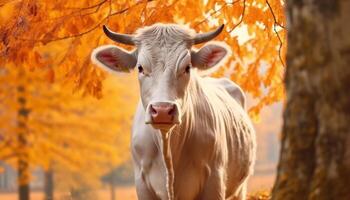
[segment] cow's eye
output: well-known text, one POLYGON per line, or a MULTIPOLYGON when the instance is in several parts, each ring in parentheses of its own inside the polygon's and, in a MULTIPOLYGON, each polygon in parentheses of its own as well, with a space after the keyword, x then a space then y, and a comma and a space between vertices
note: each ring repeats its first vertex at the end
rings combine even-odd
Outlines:
POLYGON ((144 71, 143 67, 140 65, 138 67, 138 71, 139 73, 143 73, 144 71))
POLYGON ((185 69, 185 73, 190 73, 191 66, 189 65, 187 65, 185 69))

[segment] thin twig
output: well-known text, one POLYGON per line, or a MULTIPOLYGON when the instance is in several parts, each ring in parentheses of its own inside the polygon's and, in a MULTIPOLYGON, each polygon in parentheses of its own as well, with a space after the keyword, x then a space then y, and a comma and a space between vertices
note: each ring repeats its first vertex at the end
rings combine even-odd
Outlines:
POLYGON ((46 20, 33 21, 30 23, 42 23, 42 22, 58 20, 62 19, 62 20, 69 17, 77 17, 77 16, 81 17, 94 14, 98 12, 102 6, 103 4, 107 2, 107 0, 105 0, 101 2, 100 3, 90 7, 82 8, 82 10, 75 11, 65 15, 51 18, 45 19, 46 20), (87 12, 83 14, 81 13, 84 11, 92 9, 92 8, 96 8, 95 10, 87 12))
POLYGON ((230 5, 234 5, 236 3, 240 1, 241 0, 236 0, 238 1, 234 1, 230 3, 228 2, 223 2, 226 3, 222 5, 218 10, 214 10, 210 15, 199 22, 195 25, 194 24, 194 28, 198 27, 199 25, 209 20, 209 17, 211 17, 218 13, 219 12, 225 7, 230 4, 230 5))
POLYGON ((65 40, 66 39, 79 37, 89 33, 93 31, 99 27, 105 20, 112 16, 116 15, 121 14, 140 4, 140 2, 137 3, 127 8, 123 9, 119 11, 114 12, 110 12, 110 14, 109 14, 101 20, 94 26, 92 28, 80 33, 73 35, 69 35, 61 37, 51 39, 47 40, 43 39, 36 40, 25 38, 15 38, 20 40, 27 41, 42 42, 47 43, 55 41, 65 40))
POLYGON ((67 9, 80 10, 78 12, 82 10, 85 10, 94 8, 99 6, 103 4, 109 0, 104 0, 100 2, 94 5, 93 5, 86 7, 81 8, 75 7, 77 8, 71 7, 65 7, 62 9, 67 9))
POLYGON ((112 16, 121 14, 127 11, 131 8, 134 7, 134 6, 140 4, 138 3, 133 6, 120 10, 121 11, 111 12, 111 15, 110 13, 109 17, 112 16))
POLYGON ((112 4, 111 0, 109 0, 109 10, 108 15, 106 21, 107 24, 109 21, 110 16, 112 11, 112 4))
POLYGON ((285 29, 285 26, 281 24, 278 22, 276 17, 270 4, 268 1, 269 0, 266 0, 266 2, 269 8, 274 20, 274 23, 280 27, 284 29, 285 29))
POLYGON ((57 66, 60 66, 67 58, 72 51, 75 43, 75 40, 79 39, 78 38, 74 38, 76 39, 72 41, 69 46, 66 52, 65 53, 65 54, 61 60, 57 63, 57 66))
POLYGON ((246 5, 246 0, 244 0, 243 3, 243 9, 240 20, 236 25, 234 25, 230 31, 227 31, 230 33, 243 22, 244 17, 245 13, 246 5))
POLYGON ((197 27, 201 24, 207 21, 208 21, 209 17, 211 17, 223 9, 227 4, 226 2, 224 5, 217 10, 215 10, 207 17, 206 17, 195 25, 194 27, 196 28, 197 27))
POLYGON ((276 28, 276 24, 277 25, 283 28, 283 26, 280 26, 277 22, 276 18, 271 6, 268 1, 269 0, 266 0, 266 2, 272 15, 274 19, 274 24, 273 29, 280 43, 279 46, 278 55, 279 53, 279 58, 283 66, 285 67, 285 65, 282 58, 281 54, 281 50, 283 45, 283 43, 279 34, 276 28))

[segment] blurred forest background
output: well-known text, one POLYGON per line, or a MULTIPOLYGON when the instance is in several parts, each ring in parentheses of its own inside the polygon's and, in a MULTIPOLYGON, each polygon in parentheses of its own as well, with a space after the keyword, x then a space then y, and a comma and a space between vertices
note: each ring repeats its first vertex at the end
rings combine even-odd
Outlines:
MULTIPOLYGON (((135 74, 112 76, 103 73, 90 62, 90 52, 98 46, 113 43, 103 35, 101 26, 105 24, 113 30, 122 33, 133 33, 137 28, 159 22, 185 24, 198 32, 211 30, 221 24, 225 24, 225 30, 217 39, 225 42, 231 47, 233 54, 225 66, 221 67, 213 76, 230 78, 242 87, 248 96, 248 111, 255 124, 258 140, 258 157, 255 174, 250 183, 250 192, 270 190, 275 179, 280 140, 282 138, 282 152, 277 181, 273 191, 286 199, 296 199, 292 194, 304 197, 309 191, 312 198, 321 194, 319 188, 330 187, 336 183, 331 176, 321 175, 330 167, 324 163, 340 162, 339 151, 344 152, 345 133, 349 130, 345 122, 347 99, 341 92, 349 76, 344 67, 347 61, 338 62, 343 54, 337 57, 338 47, 346 43, 346 32, 337 39, 332 35, 337 35, 349 17, 344 14, 349 6, 341 6, 338 1, 293 1, 286 7, 285 0, 170 0, 132 0, 78 0, 74 1, 62 0, 55 1, 43 0, 0 0, 0 200, 17 199, 16 192, 20 200, 37 199, 135 199, 129 147, 131 120, 139 97, 138 86, 135 74), (287 38, 285 8, 289 14, 291 29, 287 31, 295 36, 290 38, 288 55, 286 60, 287 38), (285 72, 288 100, 281 137, 283 99, 286 95, 283 79, 285 72), (331 96, 336 97, 339 106, 336 112, 330 112, 331 96), (330 115, 339 120, 332 126, 323 126, 330 115), (314 73, 323 78, 313 79, 311 87, 306 80, 314 73), (322 157, 325 148, 342 144, 322 157), (321 178, 312 183, 314 170, 321 178), (308 155, 306 164, 299 164, 304 157, 308 155), (333 24, 327 17, 340 20, 333 24), (333 71, 329 72, 329 65, 335 66, 333 71), (339 131, 339 135, 329 135, 335 131, 339 131), (331 43, 332 39, 345 42, 331 43), (329 30, 333 33, 325 34, 323 30, 329 30), (321 160, 315 159, 316 153, 321 160), (287 63, 290 73, 285 68, 287 63), (320 181, 328 184, 323 186, 320 181), (312 66, 326 66, 318 68, 312 66)), ((339 173, 336 177, 349 177, 347 173, 339 173)), ((342 195, 347 188, 339 187, 342 195)), ((326 197, 333 197, 339 193, 335 192, 326 197)), ((347 171, 345 166, 339 165, 343 171, 347 171)))

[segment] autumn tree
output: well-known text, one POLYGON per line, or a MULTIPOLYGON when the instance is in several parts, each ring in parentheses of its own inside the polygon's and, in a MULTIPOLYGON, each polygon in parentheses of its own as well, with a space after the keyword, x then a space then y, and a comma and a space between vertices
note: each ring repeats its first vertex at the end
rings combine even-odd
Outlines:
MULTIPOLYGON (((100 100, 90 97, 83 97, 79 94, 72 94, 71 86, 64 86, 58 81, 54 84, 47 83, 46 71, 33 72, 23 69, 3 68, 0 77, 2 83, 0 87, 2 103, 0 105, 0 110, 5 111, 7 115, 0 115, 1 131, 2 136, 0 154, 1 159, 18 168, 19 188, 20 199, 29 199, 29 190, 30 170, 35 167, 39 167, 59 173, 63 171, 56 168, 64 169, 65 173, 75 174, 75 176, 97 182, 100 176, 110 170, 109 166, 115 167, 127 158, 126 154, 129 137, 126 133, 129 129, 131 116, 134 108, 119 109, 119 107, 132 102, 136 102, 136 94, 131 90, 124 90, 121 84, 134 79, 130 77, 109 79, 105 88, 106 96, 100 100)), ((136 87, 136 83, 129 83, 129 89, 136 87)))
POLYGON ((29 167, 30 169, 29 162, 29 143, 27 135, 29 131, 28 128, 28 119, 30 111, 27 104, 28 104, 26 96, 27 89, 25 83, 22 78, 25 74, 24 69, 19 67, 16 77, 18 81, 15 89, 17 90, 17 101, 18 105, 17 114, 17 133, 16 150, 17 154, 18 180, 19 185, 18 189, 19 193, 19 199, 22 200, 29 199, 29 192, 30 188, 28 183, 29 181, 30 172, 29 167))
POLYGON ((273 199, 315 199, 319 200, 328 199, 350 199, 350 191, 348 186, 350 178, 350 98, 349 90, 350 84, 350 29, 348 25, 350 18, 350 1, 289 1, 287 5, 287 13, 289 21, 287 65, 286 80, 287 99, 282 134, 282 147, 277 179, 273 191, 273 199))
POLYGON ((104 35, 101 28, 104 23, 113 30, 123 33, 133 33, 137 28, 158 22, 186 24, 197 31, 207 31, 220 24, 225 24, 225 31, 219 36, 218 40, 223 40, 229 44, 234 53, 226 67, 221 68, 215 75, 229 77, 240 85, 257 100, 257 104, 250 108, 250 115, 255 116, 265 106, 282 99, 284 94, 282 80, 284 69, 284 57, 286 45, 285 36, 285 22, 283 9, 284 1, 278 0, 250 0, 220 1, 216 0, 200 1, 187 0, 177 1, 167 1, 163 0, 153 1, 113 1, 109 0, 51 1, 39 0, 31 1, 9 1, 1 5, 1 18, 4 23, 0 23, 0 53, 4 58, 3 63, 10 62, 27 66, 28 68, 39 67, 49 63, 53 64, 55 73, 65 74, 67 80, 74 82, 77 89, 83 89, 88 93, 96 96, 100 96, 102 76, 98 76, 99 71, 90 63, 90 54, 92 49, 102 44, 111 43, 104 35), (66 45, 61 48, 50 50, 67 53, 61 60, 55 59, 43 61, 42 45, 57 43, 67 41, 71 45, 66 45))

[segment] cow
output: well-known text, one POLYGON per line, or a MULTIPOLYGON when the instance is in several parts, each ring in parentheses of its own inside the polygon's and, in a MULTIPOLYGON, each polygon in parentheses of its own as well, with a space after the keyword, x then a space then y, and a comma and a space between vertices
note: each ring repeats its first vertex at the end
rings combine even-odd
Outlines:
POLYGON ((245 104, 245 95, 238 85, 227 79, 223 78, 217 79, 206 76, 222 64, 230 54, 230 50, 224 42, 209 42, 223 31, 223 25, 216 29, 205 33, 198 33, 187 27, 175 24, 157 24, 141 28, 131 35, 114 32, 103 25, 104 34, 111 39, 116 42, 137 47, 131 51, 112 45, 104 45, 93 50, 91 58, 94 63, 104 69, 113 73, 128 72, 133 69, 137 68, 141 97, 134 118, 132 130, 131 146, 137 195, 139 200, 192 200, 199 199, 204 200, 245 199, 248 179, 253 172, 256 150, 255 132, 251 122, 244 108, 245 104), (208 42, 198 50, 192 45, 208 42))

